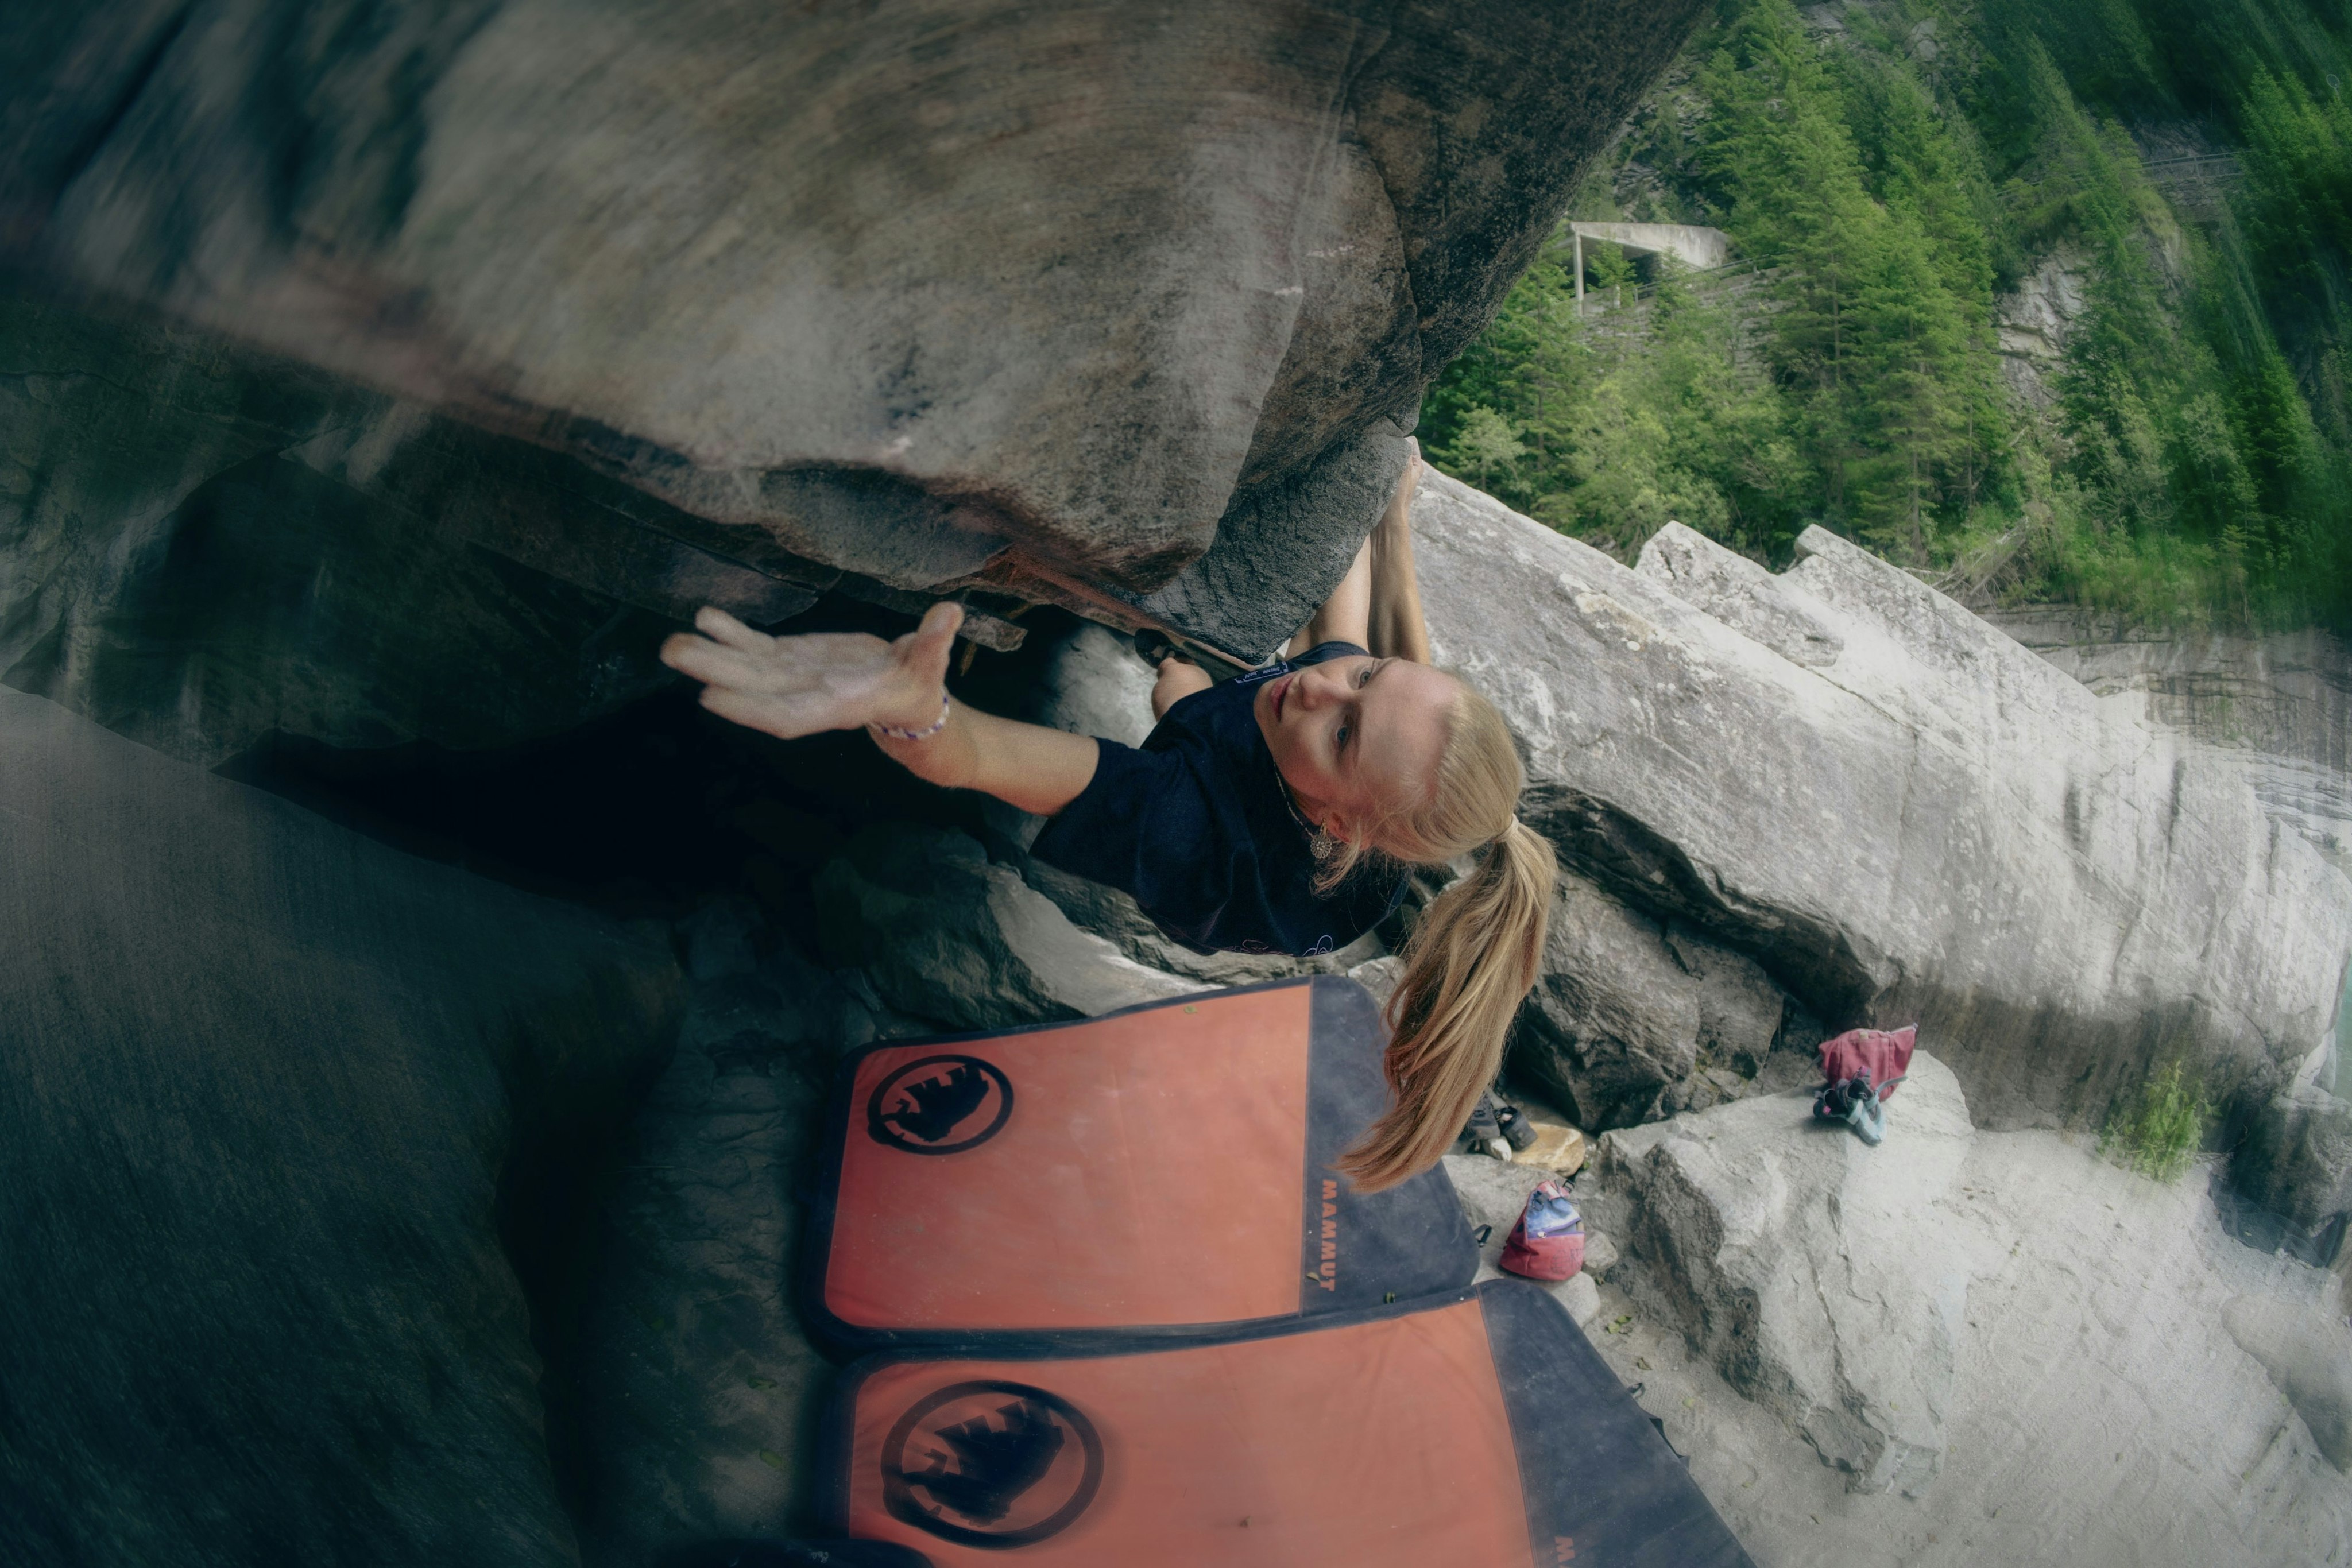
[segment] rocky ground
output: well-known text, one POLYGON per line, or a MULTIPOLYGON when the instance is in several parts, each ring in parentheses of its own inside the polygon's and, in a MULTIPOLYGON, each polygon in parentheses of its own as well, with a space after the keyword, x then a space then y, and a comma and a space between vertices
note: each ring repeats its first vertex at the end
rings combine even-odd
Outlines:
MULTIPOLYGON (((1612 1139, 1608 1160, 1574 1184, 1588 1210, 1651 1240, 1721 1236, 1721 1251, 1673 1262, 1595 1228, 1585 1280, 1555 1288, 1760 1565, 1855 1565, 1990 1563, 2316 1564, 2352 1562, 2352 1353, 2337 1275, 2248 1248, 2222 1228, 2204 1164, 2168 1186, 2129 1174, 2059 1133, 1970 1133, 1948 1075, 1922 1057, 1937 1093, 1891 1105, 1893 1134, 1879 1149, 1806 1124, 1811 1101, 1799 1092, 1688 1115, 1612 1139), (1744 1305, 1735 1289, 1692 1315, 1676 1298, 1720 1262, 1752 1265, 1745 1287, 1763 1298, 1754 1334, 1835 1367, 1849 1410, 1794 1412, 1749 1346, 1707 1346, 1705 1336, 1744 1305), (1636 1148, 1681 1144, 1682 1164, 1716 1164, 1725 1180, 1685 1186, 1706 1195, 1675 1222, 1630 1211, 1623 1170, 1636 1148), (1822 1414, 1879 1420, 1920 1438, 1914 1475, 1878 1481, 1832 1462, 1822 1414), (1773 1275, 1802 1284, 1774 1299, 1773 1275)), ((1534 1174, 1474 1155, 1447 1161, 1474 1222, 1505 1225, 1534 1174)))
MULTIPOLYGON (((1952 1371, 1941 1414, 1942 1469, 1919 1494, 1859 1492, 1780 1416, 1738 1393, 1714 1363, 1694 1351, 1633 1264, 1621 1264, 1599 1292, 1597 1345, 1691 1465, 1696 1479, 1761 1565, 2001 1563, 2316 1564, 2352 1562, 2352 1483, 2339 1469, 2346 1377, 2352 1362, 2336 1276, 2245 1248, 2221 1230, 2200 1172, 2169 1187, 2123 1172, 2056 1133, 1978 1134, 1958 1172, 1957 1189, 1925 1216, 1968 1260, 1966 1311, 1952 1341, 1952 1371)), ((1894 1136, 1871 1157, 1891 1165, 1907 1155, 1900 1110, 1894 1136)))

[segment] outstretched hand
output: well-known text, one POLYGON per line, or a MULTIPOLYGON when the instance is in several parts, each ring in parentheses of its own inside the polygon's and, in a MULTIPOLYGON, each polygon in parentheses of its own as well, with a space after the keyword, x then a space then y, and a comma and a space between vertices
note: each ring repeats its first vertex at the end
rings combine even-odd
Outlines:
POLYGON ((934 604, 916 630, 891 642, 866 633, 821 633, 775 638, 753 630, 720 610, 706 607, 696 615, 698 635, 680 632, 665 641, 659 654, 668 666, 705 684, 700 704, 726 719, 787 739, 827 730, 857 728, 872 723, 921 730, 940 718, 948 659, 963 616, 960 605, 934 604))

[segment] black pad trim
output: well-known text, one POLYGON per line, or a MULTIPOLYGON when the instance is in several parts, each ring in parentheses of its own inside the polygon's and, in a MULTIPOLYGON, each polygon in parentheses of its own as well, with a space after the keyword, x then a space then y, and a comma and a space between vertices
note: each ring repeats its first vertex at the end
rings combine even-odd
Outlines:
POLYGON ((1754 1568, 1750 1560, 1657 1430, 1559 1302, 1539 1287, 1516 1281, 1494 1281, 1479 1288, 1487 1334, 1509 1416, 1538 1563, 1602 1563, 1613 1568, 1754 1568))

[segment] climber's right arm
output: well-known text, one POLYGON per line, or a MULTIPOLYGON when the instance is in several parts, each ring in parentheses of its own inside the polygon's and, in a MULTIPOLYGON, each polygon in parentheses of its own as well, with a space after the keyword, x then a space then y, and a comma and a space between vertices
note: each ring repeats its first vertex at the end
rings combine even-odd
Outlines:
POLYGON ((668 665, 705 684, 701 705, 728 719, 786 739, 833 729, 866 727, 883 750, 919 777, 944 787, 982 790, 1034 814, 1051 815, 1076 798, 1092 779, 1099 749, 1093 738, 989 715, 946 698, 943 678, 962 610, 950 602, 933 606, 917 630, 890 643, 866 634, 819 634, 778 638, 766 635, 712 608, 697 613, 698 635, 678 634, 666 641, 660 655, 668 665))
POLYGON ((950 699, 944 728, 920 739, 875 734, 880 749, 920 778, 946 788, 981 789, 1024 811, 1048 817, 1057 812, 1086 789, 1096 772, 1099 748, 1095 738, 1013 720, 966 706, 950 699))

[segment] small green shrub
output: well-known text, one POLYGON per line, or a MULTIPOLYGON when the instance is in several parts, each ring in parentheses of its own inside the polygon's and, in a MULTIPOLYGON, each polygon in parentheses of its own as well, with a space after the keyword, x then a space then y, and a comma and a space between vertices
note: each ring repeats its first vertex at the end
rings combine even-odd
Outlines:
POLYGON ((2211 1107, 2200 1083, 2189 1081, 2177 1061, 2150 1076, 2112 1112, 2099 1143, 2100 1153, 2124 1167, 2160 1182, 2169 1182, 2180 1175, 2201 1145, 2211 1107))

